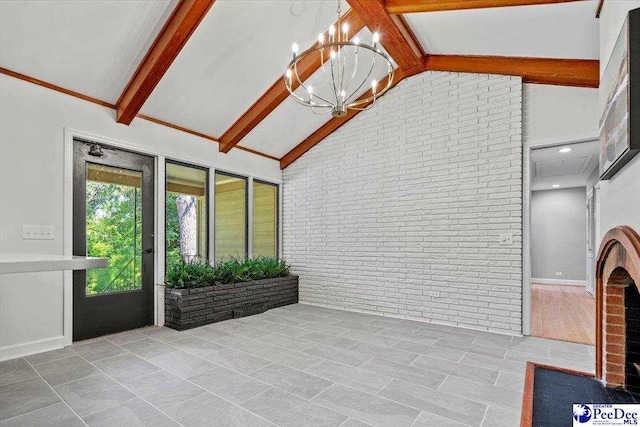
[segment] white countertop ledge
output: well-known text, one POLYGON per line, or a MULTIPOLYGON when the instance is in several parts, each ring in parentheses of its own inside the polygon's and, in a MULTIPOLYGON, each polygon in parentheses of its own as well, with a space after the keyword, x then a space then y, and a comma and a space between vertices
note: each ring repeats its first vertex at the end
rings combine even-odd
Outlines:
POLYGON ((7 253, 0 253, 0 274, 27 273, 35 272, 77 270, 83 270, 99 268, 103 268, 108 266, 108 260, 103 258, 98 258, 79 256, 51 255, 41 254, 7 253))

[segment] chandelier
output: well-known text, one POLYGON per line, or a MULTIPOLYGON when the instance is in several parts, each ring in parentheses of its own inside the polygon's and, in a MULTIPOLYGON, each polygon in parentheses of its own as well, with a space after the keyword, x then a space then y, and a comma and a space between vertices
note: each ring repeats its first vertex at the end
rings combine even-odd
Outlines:
POLYGON ((325 35, 321 33, 318 37, 318 43, 309 49, 300 53, 297 43, 292 45, 293 58, 286 68, 285 77, 285 84, 293 99, 300 104, 312 108, 316 114, 331 112, 333 117, 345 117, 348 110, 364 110, 373 105, 378 97, 384 94, 392 85, 394 70, 391 58, 379 49, 378 44, 380 36, 377 32, 372 35, 372 45, 362 44, 357 37, 350 41, 348 23, 342 21, 340 0, 338 1, 336 25, 330 25, 328 33, 328 40, 325 41, 325 35), (298 63, 302 60, 309 61, 318 61, 323 75, 319 87, 315 88, 300 79, 298 72, 298 63), (375 79, 374 69, 386 66, 386 83, 380 88, 381 83, 375 79), (363 88, 371 88, 370 96, 359 97, 363 88), (302 89, 297 93, 298 86, 302 89))

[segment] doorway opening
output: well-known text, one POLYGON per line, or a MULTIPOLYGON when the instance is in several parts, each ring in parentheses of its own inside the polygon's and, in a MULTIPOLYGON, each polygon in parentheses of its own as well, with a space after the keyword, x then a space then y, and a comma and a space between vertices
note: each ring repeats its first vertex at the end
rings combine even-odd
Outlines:
POLYGON ((531 335, 545 338, 591 345, 595 345, 595 255, 597 251, 595 244, 595 222, 596 192, 595 185, 598 181, 598 140, 535 149, 531 150, 530 238, 531 262, 531 335))
POLYGON ((74 140, 73 193, 73 255, 107 258, 109 262, 108 268, 85 271, 73 271, 73 341, 82 340, 141 327, 153 324, 154 258, 154 158, 79 140, 74 140))

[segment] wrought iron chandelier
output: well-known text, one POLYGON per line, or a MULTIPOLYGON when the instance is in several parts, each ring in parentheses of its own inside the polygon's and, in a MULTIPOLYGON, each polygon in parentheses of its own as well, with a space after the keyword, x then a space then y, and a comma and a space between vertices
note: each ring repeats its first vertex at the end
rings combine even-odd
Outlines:
POLYGON ((394 71, 392 59, 378 48, 379 36, 377 32, 372 35, 372 45, 362 44, 357 37, 350 41, 348 23, 342 21, 341 1, 338 1, 336 25, 329 26, 329 38, 326 42, 322 32, 318 37, 318 43, 309 49, 300 53, 297 43, 292 45, 293 58, 286 68, 285 77, 285 84, 293 99, 300 104, 312 108, 315 113, 331 112, 333 117, 345 117, 348 109, 363 110, 373 106, 377 98, 389 90, 392 84, 394 71), (298 63, 306 58, 319 61, 324 78, 319 87, 315 89, 301 79, 298 73, 298 63), (380 90, 380 83, 372 75, 377 62, 387 66, 386 83, 380 90), (363 61, 359 61, 359 56, 368 56, 367 68, 361 68, 363 61), (363 88, 371 88, 370 95, 358 98, 363 88))

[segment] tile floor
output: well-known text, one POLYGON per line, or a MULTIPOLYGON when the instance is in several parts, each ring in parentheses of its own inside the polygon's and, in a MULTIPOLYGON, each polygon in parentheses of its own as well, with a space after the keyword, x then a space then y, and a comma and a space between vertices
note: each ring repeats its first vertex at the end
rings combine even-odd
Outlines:
POLYGON ((251 426, 279 427, 325 426, 443 427, 450 426, 514 427, 518 425, 526 360, 588 371, 593 370, 593 347, 537 338, 514 337, 426 323, 296 304, 251 317, 223 322, 183 332, 152 327, 79 343, 71 347, 0 363, 0 427, 19 426, 251 426))

